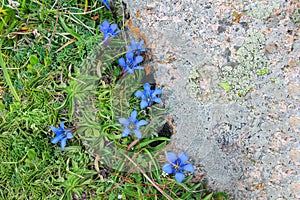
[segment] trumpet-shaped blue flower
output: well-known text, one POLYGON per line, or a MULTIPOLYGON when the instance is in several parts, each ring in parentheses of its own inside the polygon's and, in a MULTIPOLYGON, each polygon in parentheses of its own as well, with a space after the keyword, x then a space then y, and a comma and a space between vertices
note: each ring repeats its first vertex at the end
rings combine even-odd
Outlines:
POLYGON ((139 129, 141 125, 142 126, 148 124, 148 122, 144 120, 140 120, 140 121, 136 119, 137 115, 137 111, 134 110, 131 114, 130 118, 126 119, 125 118, 121 118, 120 117, 119 122, 124 125, 124 129, 121 135, 123 137, 125 137, 132 133, 134 133, 136 137, 140 139, 142 136, 142 134, 139 129))
POLYGON ((143 61, 143 57, 142 56, 138 56, 134 57, 134 53, 133 52, 129 52, 125 54, 126 60, 123 57, 118 60, 119 65, 122 67, 123 67, 123 73, 127 73, 126 72, 133 74, 134 72, 134 70, 141 69, 145 69, 141 66, 139 66, 137 65, 143 61))
POLYGON ((184 180, 185 176, 183 172, 183 170, 187 171, 188 172, 194 172, 194 166, 193 168, 192 164, 186 164, 186 162, 188 159, 188 155, 184 153, 179 153, 177 158, 176 153, 172 152, 167 152, 166 156, 166 160, 170 163, 165 164, 162 168, 162 170, 168 174, 175 174, 175 180, 180 183, 184 180))
POLYGON ((64 129, 64 122, 61 122, 59 128, 55 128, 54 126, 50 126, 51 130, 57 135, 51 140, 51 143, 56 144, 59 142, 60 142, 60 146, 62 150, 63 149, 65 148, 67 139, 69 139, 73 138, 73 135, 70 130, 68 130, 64 129))
POLYGON ((134 52, 135 54, 140 55, 141 52, 145 52, 146 50, 147 49, 143 47, 144 41, 144 40, 139 41, 141 42, 135 42, 135 41, 133 38, 130 43, 130 46, 127 46, 127 50, 130 52, 134 52))
POLYGON ((108 10, 111 10, 111 6, 113 6, 113 2, 111 2, 108 0, 101 0, 102 5, 105 5, 108 10))
POLYGON ((162 102, 161 98, 157 97, 157 95, 162 94, 162 90, 158 88, 154 89, 156 90, 151 90, 151 87, 149 83, 147 83, 143 85, 144 90, 143 92, 139 90, 135 92, 135 96, 142 99, 141 103, 140 104, 140 108, 142 109, 148 107, 146 106, 151 106, 154 102, 156 103, 160 103, 162 102))
POLYGON ((106 20, 105 19, 101 25, 99 25, 100 30, 104 33, 104 35, 102 39, 103 40, 105 41, 109 36, 114 37, 120 32, 121 32, 120 30, 116 30, 117 28, 117 24, 111 24, 106 20))

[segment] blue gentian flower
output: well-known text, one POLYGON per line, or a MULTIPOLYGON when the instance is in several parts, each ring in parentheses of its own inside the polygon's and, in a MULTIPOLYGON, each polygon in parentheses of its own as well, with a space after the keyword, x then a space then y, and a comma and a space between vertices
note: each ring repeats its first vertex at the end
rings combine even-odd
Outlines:
POLYGON ((126 137, 127 136, 131 133, 133 132, 134 133, 136 137, 140 139, 142 136, 142 134, 139 129, 141 125, 142 126, 148 124, 148 122, 144 120, 140 120, 140 121, 136 119, 137 113, 137 112, 135 109, 131 114, 130 118, 126 119, 125 118, 121 118, 120 117, 119 122, 124 125, 124 129, 121 135, 122 137, 126 137))
POLYGON ((190 165, 188 162, 188 164, 184 163, 188 160, 188 155, 184 153, 179 153, 177 158, 176 153, 172 152, 167 152, 166 156, 166 160, 170 163, 165 164, 162 168, 162 170, 168 174, 175 174, 175 180, 180 183, 184 180, 185 176, 183 172, 183 170, 187 171, 188 172, 194 172, 194 168, 191 163, 190 165))
POLYGON ((99 25, 100 30, 104 33, 104 35, 102 39, 103 40, 105 41, 109 36, 114 37, 120 32, 121 32, 120 30, 116 31, 117 27, 117 24, 111 24, 106 20, 105 19, 101 25, 99 25))
POLYGON ((111 10, 111 6, 113 6, 113 2, 110 3, 109 0, 101 0, 103 6, 104 4, 108 10, 111 10))
POLYGON ((141 103, 140 104, 140 108, 142 109, 148 107, 146 106, 151 106, 154 102, 159 103, 163 102, 162 101, 161 98, 157 97, 157 95, 162 94, 162 90, 158 88, 154 89, 156 90, 151 90, 151 87, 149 83, 147 83, 143 85, 144 90, 143 92, 139 90, 135 92, 135 96, 142 99, 141 103))
POLYGON ((51 140, 51 143, 56 144, 59 142, 60 142, 60 146, 62 150, 63 149, 65 148, 67 139, 69 139, 73 138, 73 136, 70 130, 68 130, 64 129, 64 122, 61 122, 59 128, 55 128, 54 126, 50 126, 51 130, 57 135, 51 140))
POLYGON ((139 66, 137 65, 143 61, 143 57, 142 56, 138 56, 134 57, 134 53, 133 52, 129 52, 127 53, 126 54, 126 62, 125 59, 123 57, 118 60, 119 65, 122 67, 123 67, 123 73, 127 73, 126 72, 133 74, 134 72, 134 70, 141 69, 145 69, 141 66, 139 66))
POLYGON ((147 49, 143 47, 144 41, 144 40, 139 41, 141 42, 135 42, 135 41, 133 38, 130 43, 130 46, 127 46, 127 50, 130 52, 133 52, 137 54, 138 55, 140 55, 141 52, 145 52, 146 50, 147 49))

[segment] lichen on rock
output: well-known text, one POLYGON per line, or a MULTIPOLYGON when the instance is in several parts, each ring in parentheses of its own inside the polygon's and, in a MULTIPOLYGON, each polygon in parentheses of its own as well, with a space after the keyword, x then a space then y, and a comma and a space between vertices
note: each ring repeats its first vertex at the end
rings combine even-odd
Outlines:
POLYGON ((280 5, 281 4, 272 1, 266 4, 265 4, 261 2, 254 2, 250 4, 246 7, 247 13, 249 15, 255 18, 262 19, 267 19, 271 14, 274 8, 275 9, 279 9, 280 5))
POLYGON ((231 87, 230 94, 231 98, 234 99, 239 96, 239 97, 244 96, 248 93, 251 88, 255 88, 255 78, 261 70, 268 69, 269 61, 265 55, 265 51, 264 46, 266 40, 264 34, 258 30, 254 29, 249 29, 247 32, 247 37, 244 42, 242 46, 240 47, 236 53, 237 59, 237 65, 227 64, 220 67, 221 70, 220 75, 220 83, 226 82, 231 87))
POLYGON ((210 102, 222 102, 222 97, 224 96, 225 90, 221 89, 217 81, 218 80, 218 76, 219 70, 216 66, 216 64, 203 64, 193 68, 190 70, 188 80, 187 87, 189 94, 192 98, 197 99, 198 102, 202 104, 207 104, 210 102))

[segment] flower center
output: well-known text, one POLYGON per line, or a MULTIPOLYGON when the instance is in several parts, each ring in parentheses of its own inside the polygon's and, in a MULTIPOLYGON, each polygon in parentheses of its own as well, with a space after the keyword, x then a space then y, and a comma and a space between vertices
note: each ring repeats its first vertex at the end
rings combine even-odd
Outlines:
POLYGON ((136 128, 136 124, 134 122, 130 122, 128 126, 129 129, 131 130, 135 130, 136 128))
POLYGON ((151 100, 151 94, 150 96, 149 92, 146 93, 146 98, 147 102, 150 102, 151 100))
POLYGON ((67 135, 69 131, 68 130, 64 130, 62 135, 64 136, 62 137, 67 137, 67 135))
POLYGON ((174 164, 174 167, 176 171, 179 171, 181 167, 180 168, 181 162, 180 160, 176 160, 174 164))

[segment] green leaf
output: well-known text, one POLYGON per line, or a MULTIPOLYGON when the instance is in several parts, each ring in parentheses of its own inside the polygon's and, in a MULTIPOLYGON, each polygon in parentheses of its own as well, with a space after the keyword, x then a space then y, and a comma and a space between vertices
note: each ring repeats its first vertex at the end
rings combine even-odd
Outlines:
POLYGON ((203 198, 203 200, 209 200, 213 197, 213 193, 210 194, 203 198))
POLYGON ((144 147, 153 142, 158 141, 170 141, 170 139, 165 137, 156 137, 158 138, 151 139, 145 140, 147 141, 142 141, 140 144, 135 146, 135 149, 139 149, 144 147))
POLYGON ((37 65, 39 61, 38 62, 38 57, 35 55, 31 55, 29 61, 30 59, 30 63, 33 65, 37 65))
POLYGON ((27 66, 27 70, 32 73, 33 71, 34 73, 34 69, 32 65, 32 64, 28 64, 27 66))
POLYGON ((31 159, 35 159, 36 157, 36 153, 33 149, 29 149, 27 153, 28 157, 31 159))
POLYGON ((0 103, 0 110, 4 110, 5 107, 3 103, 1 101, 0 103))
POLYGON ((50 66, 52 62, 52 61, 49 57, 45 57, 47 58, 44 58, 44 63, 45 67, 50 66))

